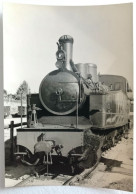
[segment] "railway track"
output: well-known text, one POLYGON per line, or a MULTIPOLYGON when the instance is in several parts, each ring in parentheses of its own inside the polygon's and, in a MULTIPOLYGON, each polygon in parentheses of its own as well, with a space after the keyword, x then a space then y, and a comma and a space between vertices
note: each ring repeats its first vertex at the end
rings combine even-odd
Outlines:
POLYGON ((65 185, 69 186, 68 185, 72 186, 79 182, 79 181, 83 180, 94 171, 94 169, 98 167, 99 162, 97 162, 94 166, 88 169, 85 169, 84 171, 79 174, 72 176, 73 175, 63 174, 57 174, 49 173, 48 175, 45 173, 39 176, 38 173, 43 170, 44 172, 45 168, 44 166, 42 170, 39 170, 39 172, 35 172, 31 175, 30 175, 25 179, 23 180, 19 183, 14 186, 18 187, 23 186, 28 186, 33 184, 34 182, 34 185, 65 185))

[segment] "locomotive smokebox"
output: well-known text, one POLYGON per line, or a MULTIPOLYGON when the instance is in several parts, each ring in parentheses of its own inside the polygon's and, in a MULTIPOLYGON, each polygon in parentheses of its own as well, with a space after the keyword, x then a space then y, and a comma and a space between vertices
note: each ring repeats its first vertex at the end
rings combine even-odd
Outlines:
POLYGON ((65 71, 61 71, 60 69, 58 70, 56 70, 50 73, 46 76, 45 77, 41 83, 39 91, 39 95, 42 105, 50 112, 57 115, 66 115, 71 113, 77 109, 77 100, 78 102, 78 106, 80 106, 84 103, 85 97, 83 89, 80 85, 80 79, 74 73, 74 72, 66 70, 65 71), (82 100, 79 104, 79 99, 81 96, 82 100), (79 88, 81 88, 81 90, 79 93, 79 88))
POLYGON ((74 42, 72 37, 68 35, 64 35, 60 37, 58 45, 58 50, 56 54, 57 59, 56 66, 59 68, 71 70, 70 60, 72 60, 73 46, 73 42, 74 42))

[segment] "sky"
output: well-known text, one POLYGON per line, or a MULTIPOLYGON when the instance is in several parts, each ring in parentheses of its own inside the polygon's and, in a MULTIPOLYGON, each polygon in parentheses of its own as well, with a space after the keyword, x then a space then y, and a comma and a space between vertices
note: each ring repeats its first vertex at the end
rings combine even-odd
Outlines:
POLYGON ((58 6, 32 5, 9 3, 4 3, 3 10, 3 21, 4 67, 4 88, 10 93, 16 93, 17 89, 22 82, 26 80, 32 92, 38 92, 40 84, 45 75, 47 75, 50 71, 55 70, 56 55, 57 47, 56 43, 61 36, 68 34, 74 38, 73 51, 73 59, 74 63, 95 63, 97 66, 97 72, 103 74, 108 74, 121 75, 127 78, 132 88, 133 86, 133 29, 132 10, 133 8, 131 3, 114 5, 92 6, 64 6, 66 7, 58 6))

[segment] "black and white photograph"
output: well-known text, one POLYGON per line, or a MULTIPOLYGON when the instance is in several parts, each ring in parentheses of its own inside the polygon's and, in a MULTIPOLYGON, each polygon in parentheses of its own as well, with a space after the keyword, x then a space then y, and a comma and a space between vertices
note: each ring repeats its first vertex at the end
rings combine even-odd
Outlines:
POLYGON ((102 188, 133 192, 133 83, 133 3, 115 4, 111 5, 81 6, 53 6, 25 4, 5 2, 3 5, 3 74, 4 86, 3 90, 4 112, 5 187, 48 186, 76 186, 94 188, 102 188))

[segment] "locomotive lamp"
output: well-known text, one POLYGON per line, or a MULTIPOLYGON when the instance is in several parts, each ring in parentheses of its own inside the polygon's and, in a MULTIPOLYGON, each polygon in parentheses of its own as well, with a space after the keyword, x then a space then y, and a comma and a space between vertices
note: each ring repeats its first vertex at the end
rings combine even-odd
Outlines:
POLYGON ((61 45, 58 43, 57 42, 58 47, 58 51, 56 52, 56 56, 57 60, 56 65, 57 68, 62 69, 63 68, 63 64, 65 61, 65 55, 66 55, 64 50, 62 50, 61 45))

